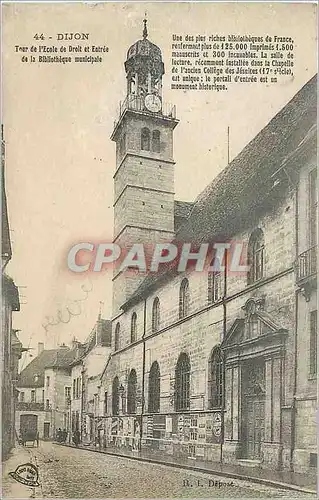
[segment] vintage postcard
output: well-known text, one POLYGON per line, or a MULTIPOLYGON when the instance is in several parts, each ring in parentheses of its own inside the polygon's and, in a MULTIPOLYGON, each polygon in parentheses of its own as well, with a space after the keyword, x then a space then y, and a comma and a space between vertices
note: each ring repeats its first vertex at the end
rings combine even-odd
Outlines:
POLYGON ((308 3, 134 2, 58 3, 3 2, 2 97, 2 493, 5 498, 315 498, 317 478, 317 142, 317 3, 308 3))

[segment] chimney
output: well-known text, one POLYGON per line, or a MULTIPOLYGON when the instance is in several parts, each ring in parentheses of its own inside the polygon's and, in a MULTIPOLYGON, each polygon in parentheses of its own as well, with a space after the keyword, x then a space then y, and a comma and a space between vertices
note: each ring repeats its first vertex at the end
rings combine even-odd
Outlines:
POLYGON ((40 342, 38 342, 38 355, 40 355, 44 349, 44 343, 40 342))

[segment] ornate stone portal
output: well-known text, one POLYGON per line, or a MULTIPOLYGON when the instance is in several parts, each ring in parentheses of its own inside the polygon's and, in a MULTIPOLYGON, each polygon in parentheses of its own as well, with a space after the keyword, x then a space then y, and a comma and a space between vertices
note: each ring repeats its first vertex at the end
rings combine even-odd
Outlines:
POLYGON ((249 299, 243 308, 245 317, 236 319, 226 336, 222 345, 224 351, 225 367, 225 412, 224 421, 225 429, 224 436, 223 459, 225 463, 234 463, 240 459, 253 460, 265 467, 281 468, 281 452, 282 448, 280 430, 283 383, 283 372, 282 361, 285 350, 285 340, 287 331, 274 323, 271 318, 264 309, 264 301, 260 299, 249 299))

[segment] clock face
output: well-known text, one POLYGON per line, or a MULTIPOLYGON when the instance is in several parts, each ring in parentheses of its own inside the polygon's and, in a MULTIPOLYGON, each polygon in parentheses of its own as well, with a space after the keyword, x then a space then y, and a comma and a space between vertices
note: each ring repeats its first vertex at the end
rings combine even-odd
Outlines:
POLYGON ((145 96, 145 101, 144 101, 146 109, 152 112, 159 112, 161 109, 162 106, 160 97, 158 96, 153 94, 149 94, 145 96))

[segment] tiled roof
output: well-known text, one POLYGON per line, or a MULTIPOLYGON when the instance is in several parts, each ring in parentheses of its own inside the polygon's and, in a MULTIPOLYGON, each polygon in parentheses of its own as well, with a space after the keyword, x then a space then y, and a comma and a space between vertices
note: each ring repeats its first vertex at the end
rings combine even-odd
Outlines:
POLYGON ((18 387, 44 387, 44 375, 45 369, 50 367, 54 368, 67 368, 74 359, 75 355, 75 350, 67 347, 63 347, 58 349, 44 350, 27 365, 21 372, 18 379, 18 387), (36 374, 38 377, 36 382, 35 378, 36 374))
POLYGON ((193 202, 178 201, 174 201, 174 226, 175 232, 179 229, 181 225, 185 223, 189 216, 191 211, 194 204, 193 202))
MULTIPOLYGON (((237 233, 256 223, 262 214, 276 206, 284 197, 288 187, 287 179, 275 188, 273 175, 283 164, 295 149, 299 148, 317 121, 317 75, 315 75, 245 148, 238 155, 204 190, 195 201, 189 217, 176 234, 175 243, 189 242, 197 245, 203 242, 225 241, 237 233)), ((121 308, 126 309, 146 296, 150 290, 156 288, 177 274, 176 268, 162 266, 157 274, 149 274, 121 308)))
POLYGON ((86 341, 82 344, 78 344, 77 356, 73 359, 72 363, 73 365, 77 364, 83 360, 88 353, 92 350, 95 345, 98 345, 102 347, 111 347, 112 323, 113 321, 99 318, 93 328, 91 332, 86 341))

